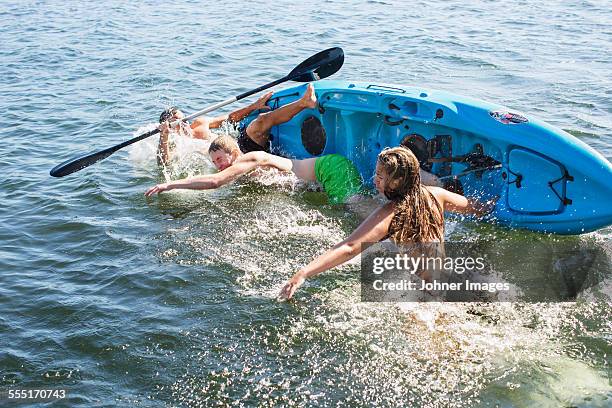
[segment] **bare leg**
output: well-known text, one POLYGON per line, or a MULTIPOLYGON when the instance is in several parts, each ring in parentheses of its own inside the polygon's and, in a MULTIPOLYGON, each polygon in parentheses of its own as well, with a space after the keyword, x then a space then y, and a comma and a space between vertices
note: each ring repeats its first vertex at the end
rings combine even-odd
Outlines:
POLYGON ((307 181, 316 181, 315 169, 315 162, 318 158, 308 158, 310 159, 296 160, 291 160, 292 164, 292 171, 299 179, 307 181))
POLYGON ((268 132, 274 126, 287 122, 304 109, 311 109, 315 107, 317 102, 312 84, 309 84, 303 97, 296 101, 282 107, 272 112, 261 114, 252 122, 248 126, 246 130, 247 135, 256 143, 264 147, 267 144, 269 135, 268 132))

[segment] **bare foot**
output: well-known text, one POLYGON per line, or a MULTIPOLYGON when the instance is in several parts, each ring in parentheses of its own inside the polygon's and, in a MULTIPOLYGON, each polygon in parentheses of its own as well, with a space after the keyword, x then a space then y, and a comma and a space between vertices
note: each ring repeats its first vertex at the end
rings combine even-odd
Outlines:
POLYGON ((308 84, 307 88, 304 94, 301 99, 305 107, 313 109, 317 106, 317 99, 315 94, 313 85, 312 84, 308 84))

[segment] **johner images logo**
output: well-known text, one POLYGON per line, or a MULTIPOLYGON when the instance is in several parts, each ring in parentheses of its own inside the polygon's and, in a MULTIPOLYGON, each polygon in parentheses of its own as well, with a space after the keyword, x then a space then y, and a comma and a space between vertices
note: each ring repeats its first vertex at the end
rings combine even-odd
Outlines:
POLYGON ((521 301, 532 302, 572 301, 605 281, 611 268, 599 265, 609 261, 607 256, 598 252, 596 248, 574 247, 563 242, 556 247, 539 247, 530 243, 486 242, 459 242, 412 244, 399 247, 390 243, 370 244, 361 259, 361 295, 363 301, 388 302, 416 302, 431 301, 476 302, 521 301), (519 259, 509 254, 516 254, 517 250, 526 255, 519 259), (572 280, 568 283, 570 273, 572 280))

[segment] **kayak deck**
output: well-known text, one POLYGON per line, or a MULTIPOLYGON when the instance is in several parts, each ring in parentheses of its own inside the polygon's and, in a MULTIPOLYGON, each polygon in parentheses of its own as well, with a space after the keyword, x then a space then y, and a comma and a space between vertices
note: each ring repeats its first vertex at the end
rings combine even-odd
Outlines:
MULTIPOLYGON (((594 230, 612 223, 612 189, 608 183, 612 178, 612 165, 592 148, 566 132, 501 106, 444 92, 416 88, 343 81, 323 81, 314 82, 319 108, 302 111, 290 121, 275 127, 270 131, 273 151, 290 157, 306 158, 335 153, 344 155, 354 162, 366 184, 371 187, 377 157, 382 149, 407 143, 421 161, 421 167, 446 180, 452 180, 455 174, 464 195, 484 199, 499 197, 494 213, 498 222, 509 226, 562 234, 577 234, 594 230)), ((276 92, 268 103, 274 109, 300 99, 306 86, 298 86, 276 92)))

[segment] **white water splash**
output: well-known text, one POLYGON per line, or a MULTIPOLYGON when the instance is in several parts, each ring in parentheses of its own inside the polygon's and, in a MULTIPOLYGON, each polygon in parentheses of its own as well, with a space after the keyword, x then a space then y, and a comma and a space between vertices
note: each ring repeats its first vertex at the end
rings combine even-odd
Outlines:
MULTIPOLYGON (((179 175, 185 176, 189 176, 200 173, 202 165, 212 168, 212 165, 208 156, 208 148, 211 142, 207 140, 196 139, 171 133, 169 137, 170 143, 174 146, 171 153, 171 160, 170 164, 162 169, 162 171, 167 181, 175 178, 179 175)), ((136 170, 143 170, 150 172, 159 167, 157 160, 157 152, 159 140, 159 136, 156 135, 131 145, 128 151, 130 161, 136 170)), ((152 130, 156 128, 158 124, 149 124, 138 128, 133 134, 133 137, 152 130)))

